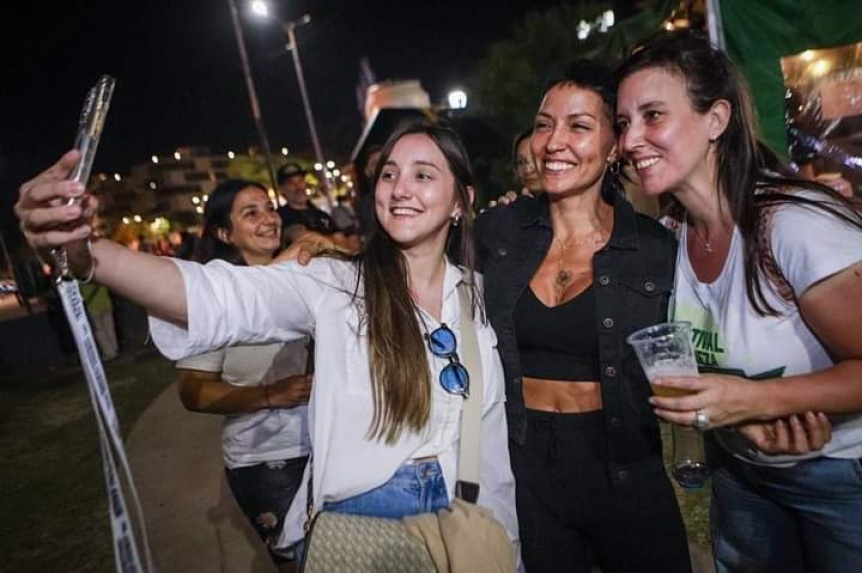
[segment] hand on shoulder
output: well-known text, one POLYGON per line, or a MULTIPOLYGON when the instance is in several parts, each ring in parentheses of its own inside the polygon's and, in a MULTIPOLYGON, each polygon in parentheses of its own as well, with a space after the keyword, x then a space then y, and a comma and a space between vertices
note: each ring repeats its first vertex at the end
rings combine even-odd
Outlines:
POLYGON ((347 236, 340 232, 333 235, 326 235, 314 231, 306 230, 283 251, 273 259, 272 264, 276 264, 295 260, 302 266, 306 266, 311 259, 320 255, 327 251, 338 251, 349 254, 357 253, 361 246, 357 235, 347 236))
POLYGON ((527 197, 532 199, 537 196, 527 188, 522 188, 519 194, 515 190, 511 190, 502 195, 495 200, 491 200, 488 204, 488 208, 492 208, 498 206, 504 206, 513 203, 522 197, 527 197))

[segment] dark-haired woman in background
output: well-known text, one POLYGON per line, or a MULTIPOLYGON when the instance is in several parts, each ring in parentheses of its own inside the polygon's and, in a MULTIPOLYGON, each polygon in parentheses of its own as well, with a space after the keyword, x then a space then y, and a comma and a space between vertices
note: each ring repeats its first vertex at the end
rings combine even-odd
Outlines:
POLYGON ((666 386, 696 391, 685 398, 651 398, 658 414, 669 421, 712 430, 719 468, 713 479, 711 514, 712 543, 718 572, 848 572, 862 569, 862 333, 862 207, 822 185, 789 175, 780 165, 767 164, 758 146, 748 91, 735 65, 701 34, 685 31, 659 34, 635 50, 620 72, 617 116, 622 150, 637 170, 644 193, 652 197, 667 193, 683 208, 672 317, 693 322, 701 377, 663 379, 666 386))
POLYGON ((531 145, 544 194, 485 211, 477 222, 477 243, 486 279, 486 301, 489 317, 498 335, 507 383, 507 409, 523 556, 528 572, 589 572, 595 561, 604 573, 658 571, 665 573, 691 571, 687 541, 675 494, 663 466, 659 425, 647 401, 652 392, 632 350, 625 342, 626 335, 642 327, 665 320, 672 283, 676 243, 673 236, 652 219, 636 213, 620 192, 609 73, 594 64, 584 62, 573 65, 567 75, 548 84, 534 123, 531 145))
MULTIPOLYGON (((268 549, 277 541, 286 514, 301 482, 309 451, 307 423, 307 406, 311 385, 311 375, 305 372, 308 353, 307 338, 291 342, 234 346, 177 361, 179 377, 178 390, 184 406, 190 411, 223 415, 222 448, 227 480, 234 498, 268 549)), ((264 187, 252 181, 230 179, 220 184, 210 195, 204 211, 202 233, 194 258, 202 264, 219 258, 236 265, 268 265, 278 251, 281 237, 281 220, 264 187)), ((269 552, 279 571, 296 571, 292 558, 269 552)))

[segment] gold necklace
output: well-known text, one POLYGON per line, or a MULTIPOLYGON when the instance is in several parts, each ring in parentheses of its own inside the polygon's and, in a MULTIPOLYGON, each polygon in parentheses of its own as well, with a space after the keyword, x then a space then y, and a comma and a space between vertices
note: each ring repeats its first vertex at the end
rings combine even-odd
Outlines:
POLYGON ((558 272, 555 278, 555 285, 562 290, 565 291, 571 283, 575 275, 583 275, 591 272, 590 270, 577 273, 574 273, 569 269, 564 268, 566 251, 575 247, 586 245, 592 242, 592 246, 596 248, 605 241, 601 233, 595 234, 595 233, 583 238, 564 243, 555 239, 560 246, 557 264, 558 268, 558 272))
MULTIPOLYGON (((706 236, 694 223, 693 225, 686 214, 686 220, 687 226, 693 229, 697 240, 699 241, 707 255, 713 254, 714 250, 709 239, 706 236)), ((725 232, 723 225, 720 229, 718 237, 720 238, 725 232)))
POLYGON ((700 229, 695 226, 690 224, 690 226, 694 231, 696 236, 701 243, 704 249, 707 254, 712 254, 713 252, 710 242, 702 233, 700 229))

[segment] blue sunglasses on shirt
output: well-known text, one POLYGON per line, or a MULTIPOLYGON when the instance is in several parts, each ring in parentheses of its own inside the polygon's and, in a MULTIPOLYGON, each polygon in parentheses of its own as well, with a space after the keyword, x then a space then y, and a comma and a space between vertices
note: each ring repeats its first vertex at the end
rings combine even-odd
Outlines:
POLYGON ((442 387, 449 393, 469 397, 469 375, 464 365, 460 363, 457 351, 457 342, 454 332, 445 324, 441 324, 441 326, 425 336, 428 342, 429 348, 433 355, 440 358, 448 359, 449 363, 440 373, 439 380, 442 387))

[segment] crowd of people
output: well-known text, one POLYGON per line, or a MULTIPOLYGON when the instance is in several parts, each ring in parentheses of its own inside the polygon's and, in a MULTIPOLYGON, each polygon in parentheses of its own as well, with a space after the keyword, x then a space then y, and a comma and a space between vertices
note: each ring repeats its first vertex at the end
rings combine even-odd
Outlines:
POLYGON ((303 526, 320 510, 396 519, 447 508, 455 496, 460 424, 470 374, 483 376, 479 504, 490 510, 508 534, 521 571, 691 571, 687 537, 673 488, 663 466, 659 420, 704 430, 713 470, 709 522, 717 572, 845 572, 862 564, 862 385, 862 266, 862 203, 788 171, 759 141, 747 89, 738 68, 700 33, 684 30, 657 34, 644 42, 614 71, 582 60, 546 84, 532 127, 513 141, 513 161, 521 187, 529 190, 474 215, 475 188, 468 156, 456 131, 440 123, 416 122, 396 130, 380 150, 371 179, 374 224, 352 243, 344 241, 331 217, 324 225, 298 190, 301 167, 286 165, 278 175, 290 208, 277 212, 262 187, 247 181, 224 182, 210 200, 205 215, 209 253, 190 261, 142 253, 91 235, 90 217, 98 205, 82 185, 66 179, 79 158, 74 150, 21 186, 16 210, 29 243, 36 249, 66 249, 72 270, 148 308, 154 341, 165 356, 178 361, 182 401, 190 409, 225 415, 225 463, 234 495, 284 571, 295 567, 305 551, 303 526), (636 329, 669 320, 688 320, 696 331, 700 377, 664 377, 652 383, 686 392, 674 397, 656 397, 625 337, 636 329), (633 173, 640 195, 666 205, 661 220, 636 212, 626 196, 625 173, 633 173), (458 356, 468 329, 476 329, 482 373, 467 372, 458 356), (282 470, 278 500, 259 488, 273 461, 282 470), (258 451, 242 438, 251 425, 265 427, 266 447, 258 451), (313 336, 313 381, 305 355, 313 336), (283 253, 282 227, 296 233, 283 253), (277 357, 292 355, 287 367, 277 357))

